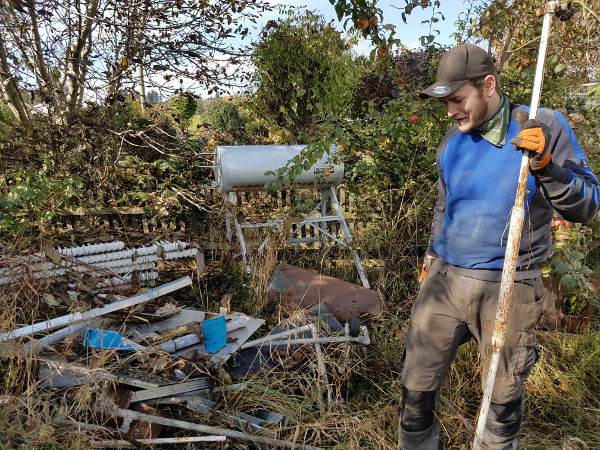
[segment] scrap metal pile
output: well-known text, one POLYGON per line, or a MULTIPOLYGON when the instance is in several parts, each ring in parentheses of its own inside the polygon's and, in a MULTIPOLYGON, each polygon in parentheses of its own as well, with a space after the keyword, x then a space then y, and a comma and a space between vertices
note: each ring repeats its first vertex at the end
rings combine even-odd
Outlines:
MULTIPOLYGON (((230 311, 226 300, 219 311, 213 313, 181 306, 176 297, 193 284, 188 276, 138 293, 139 285, 157 279, 151 272, 158 260, 196 257, 199 251, 183 242, 160 242, 150 246, 127 249, 121 241, 67 249, 46 249, 39 254, 0 259, 0 295, 14 294, 21 286, 35 284, 47 306, 58 307, 61 299, 56 286, 67 283, 67 292, 85 292, 66 314, 20 326, 0 334, 0 346, 22 354, 24 348, 26 365, 34 367, 36 399, 50 407, 53 426, 88 438, 94 448, 122 448, 164 444, 220 442, 230 440, 250 441, 280 448, 317 448, 290 437, 289 418, 270 407, 257 408, 244 412, 227 408, 228 394, 246 391, 252 376, 275 367, 285 369, 294 361, 303 360, 307 369, 316 372, 322 395, 331 403, 334 399, 324 354, 328 349, 336 349, 336 366, 329 374, 337 379, 347 379, 351 370, 350 343, 370 345, 368 330, 357 317, 342 319, 345 309, 332 300, 333 315, 317 298, 302 305, 307 311, 294 319, 284 321, 264 336, 250 340, 265 321, 230 311)), ((284 303, 288 297, 302 297, 302 274, 306 280, 308 271, 290 266, 279 266, 272 278, 269 296, 284 303)), ((338 284, 335 289, 344 297, 344 287, 338 284)), ((376 302, 369 305, 369 313, 376 311, 376 302)), ((353 300, 352 313, 361 312, 353 300)), ((296 298, 290 301, 300 307, 296 298)))

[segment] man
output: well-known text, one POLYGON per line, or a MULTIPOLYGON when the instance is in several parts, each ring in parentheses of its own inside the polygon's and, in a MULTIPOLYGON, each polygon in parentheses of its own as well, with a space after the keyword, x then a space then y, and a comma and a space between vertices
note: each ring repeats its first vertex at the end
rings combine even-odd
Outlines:
POLYGON ((536 338, 534 328, 541 316, 542 287, 540 265, 546 259, 551 246, 551 222, 555 211, 568 221, 585 222, 597 215, 600 198, 600 184, 591 171, 580 146, 563 116, 551 110, 540 110, 536 120, 521 122, 528 108, 512 104, 501 94, 492 58, 483 50, 471 44, 461 44, 447 51, 440 60, 435 83, 421 93, 421 97, 435 97, 444 103, 448 116, 456 120, 456 125, 448 131, 438 149, 437 160, 439 198, 435 208, 427 260, 433 260, 415 302, 406 334, 405 359, 401 380, 403 396, 398 431, 400 448, 426 450, 438 448, 439 430, 436 414, 440 388, 459 345, 474 337, 478 343, 485 379, 492 352, 492 337, 511 210, 514 204, 522 152, 517 150, 529 149, 531 155, 525 202, 526 212, 505 344, 501 354, 483 444, 488 449, 510 449, 518 446, 524 383, 537 360, 536 338))

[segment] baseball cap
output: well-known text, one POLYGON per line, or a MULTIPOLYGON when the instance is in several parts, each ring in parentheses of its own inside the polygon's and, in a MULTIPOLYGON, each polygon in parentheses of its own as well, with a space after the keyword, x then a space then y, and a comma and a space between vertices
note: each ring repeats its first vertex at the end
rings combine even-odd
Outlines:
POLYGON ((463 43, 452 48, 445 53, 441 58, 437 69, 436 82, 425 89, 418 95, 422 98, 434 97, 438 98, 447 96, 454 92, 465 84, 470 80, 482 77, 491 74, 495 75, 496 71, 493 59, 486 51, 473 44, 463 43))

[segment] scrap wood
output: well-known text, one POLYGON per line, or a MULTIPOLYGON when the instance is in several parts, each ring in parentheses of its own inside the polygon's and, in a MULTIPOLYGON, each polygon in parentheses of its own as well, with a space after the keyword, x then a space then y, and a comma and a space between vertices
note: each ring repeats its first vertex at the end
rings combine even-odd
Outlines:
POLYGON ((126 418, 130 417, 134 420, 153 422, 159 423, 163 425, 220 436, 225 436, 237 439, 246 440, 268 444, 281 448, 301 449, 310 450, 325 450, 318 447, 257 435, 254 435, 223 428, 210 426, 150 415, 124 409, 96 404, 94 409, 101 413, 111 414, 119 417, 126 418))
POLYGON ((193 282, 188 276, 174 281, 127 298, 100 308, 95 308, 83 313, 79 312, 70 314, 46 321, 23 327, 7 332, 0 334, 0 341, 4 341, 22 336, 30 335, 42 331, 48 331, 61 326, 101 316, 124 308, 145 302, 169 293, 189 285, 193 282))

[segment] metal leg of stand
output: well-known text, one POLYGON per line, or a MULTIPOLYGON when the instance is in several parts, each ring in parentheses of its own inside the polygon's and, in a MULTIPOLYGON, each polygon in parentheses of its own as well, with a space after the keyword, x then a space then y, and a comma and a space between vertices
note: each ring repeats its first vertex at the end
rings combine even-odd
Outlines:
MULTIPOLYGON (((233 220, 235 227, 238 239, 240 243, 241 248, 241 252, 242 258, 246 273, 250 273, 250 267, 248 263, 247 256, 247 251, 244 237, 243 230, 238 221, 236 216, 234 214, 233 220)), ((233 192, 229 192, 229 201, 234 205, 236 204, 235 195, 233 192)))
POLYGON ((331 201, 334 209, 339 217, 339 220, 342 227, 342 230, 349 248, 353 255, 353 258, 360 278, 362 283, 365 288, 370 288, 370 285, 366 276, 361 262, 357 252, 349 245, 352 240, 351 236, 340 205, 334 190, 332 186, 328 189, 330 190, 331 201))
MULTIPOLYGON (((327 202, 329 195, 329 189, 321 189, 321 196, 320 209, 321 217, 327 216, 327 202)), ((324 250, 326 248, 327 240, 327 236, 321 233, 321 245, 324 250)), ((321 228, 327 230, 327 222, 323 221, 321 223, 321 228)))
MULTIPOLYGON (((228 242, 231 242, 232 238, 231 219, 231 214, 228 208, 225 215, 226 237, 228 242)), ((235 199, 234 195, 231 191, 228 195, 229 199, 228 199, 232 204, 231 198, 235 199)))

